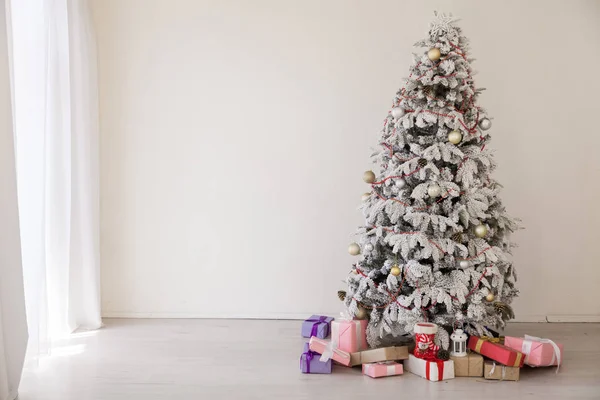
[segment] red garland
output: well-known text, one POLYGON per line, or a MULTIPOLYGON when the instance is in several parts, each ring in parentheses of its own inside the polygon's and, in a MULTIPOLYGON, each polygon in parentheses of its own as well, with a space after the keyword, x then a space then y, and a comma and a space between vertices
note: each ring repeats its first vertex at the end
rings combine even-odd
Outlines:
MULTIPOLYGON (((382 306, 376 306, 372 307, 364 305, 353 297, 353 300, 366 309, 381 309, 386 307, 393 302, 395 302, 404 309, 411 310, 411 308, 404 306, 398 302, 397 297, 400 292, 406 277, 406 269, 398 289, 395 295, 386 290, 391 297, 391 301, 382 306)), ((479 109, 477 106, 477 114, 474 126, 470 128, 459 118, 459 122, 471 135, 477 132, 476 128, 479 122, 479 109)), ((382 184, 390 179, 407 177, 422 169, 419 167, 408 175, 394 176, 387 177, 381 181, 372 183, 372 186, 382 184)), ((471 296, 478 287, 487 271, 488 267, 486 267, 476 284, 465 297, 465 299, 471 296)), ((451 52, 445 57, 439 60, 438 64, 434 64, 420 76, 415 80, 418 80, 425 76, 427 72, 438 66, 441 62, 449 58, 453 53, 451 52)), ((438 371, 438 380, 442 381, 444 365, 442 361, 436 360, 438 371)), ((463 261, 468 261, 476 258, 492 248, 490 246, 474 256, 469 258, 456 258, 456 260, 463 261)), ((467 60, 465 55, 458 46, 455 45, 451 42, 447 42, 456 49, 456 54, 460 55, 463 59, 467 60)), ((456 118, 456 115, 445 114, 427 110, 422 110, 419 112, 428 112, 440 116, 456 118)), ((376 196, 384 200, 390 200, 398 202, 406 206, 410 205, 394 198, 385 198, 375 191, 376 196)), ((463 115, 466 113, 462 110, 464 103, 464 98, 459 110, 452 105, 451 108, 463 115)), ((429 238, 429 242, 437 247, 444 254, 448 254, 439 245, 429 238)), ((427 308, 421 307, 423 313, 435 306, 438 302, 432 302, 427 308)), ((403 95, 407 90, 403 87, 400 96, 406 99, 414 99, 418 96, 408 97, 403 95)), ((448 107, 448 102, 431 96, 426 96, 427 98, 437 101, 442 101, 448 107)), ((390 145, 383 143, 384 146, 390 150, 390 157, 394 156, 393 149, 390 145)), ((426 374, 428 380, 430 377, 430 364, 428 361, 426 369, 426 374)), ((367 276, 355 264, 356 272, 366 278, 367 276)), ((414 232, 397 232, 400 234, 416 234, 421 232, 416 231, 414 232)), ((449 189, 447 193, 441 198, 437 202, 443 201, 452 189, 449 189)), ((396 233, 393 229, 382 227, 382 229, 389 232, 396 233)), ((410 159, 405 160, 398 158, 402 163, 419 157, 417 156, 410 159)), ((458 167, 459 170, 468 157, 465 157, 458 167)), ((468 102, 470 106, 473 106, 473 100, 471 96, 468 102)), ((444 78, 453 77, 456 73, 440 77, 444 78)), ((387 125, 388 119, 384 119, 384 130, 387 125)), ((415 210, 427 209, 432 206, 426 206, 415 210)), ((457 297, 450 295, 453 300, 459 300, 457 297)), ((416 69, 421 65, 420 61, 415 66, 416 69)), ((472 79, 470 72, 468 72, 468 79, 472 79)), ((485 143, 482 144, 481 151, 485 148, 485 143)), ((413 112, 416 110, 411 110, 407 109, 406 112, 413 112)), ((484 137, 480 134, 480 138, 483 142, 484 137)), ((412 71, 408 78, 412 78, 412 71)), ((378 227, 372 226, 375 230, 378 227)), ((376 288, 379 286, 374 283, 376 288)))

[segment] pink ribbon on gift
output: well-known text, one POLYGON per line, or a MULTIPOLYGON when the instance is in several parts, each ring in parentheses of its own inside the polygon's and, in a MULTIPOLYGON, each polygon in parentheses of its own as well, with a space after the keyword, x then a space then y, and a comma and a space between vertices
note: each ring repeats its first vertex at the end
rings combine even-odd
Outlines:
POLYGON ((528 361, 529 355, 531 353, 532 345, 536 342, 543 343, 547 343, 551 345, 554 349, 554 353, 551 361, 549 365, 553 365, 556 361, 557 365, 556 373, 558 373, 560 367, 561 361, 561 354, 559 346, 552 340, 528 335, 524 335, 524 339, 522 343, 522 347, 521 351, 525 356, 525 363, 529 362, 528 361))

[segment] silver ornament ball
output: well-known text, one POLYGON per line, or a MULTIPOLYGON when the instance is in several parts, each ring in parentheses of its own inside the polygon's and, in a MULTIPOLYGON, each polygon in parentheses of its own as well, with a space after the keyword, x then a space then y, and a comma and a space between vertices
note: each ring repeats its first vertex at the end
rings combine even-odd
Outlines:
POLYGON ((396 119, 400 118, 404 116, 406 112, 405 111, 402 107, 394 107, 391 111, 391 113, 392 117, 396 119))
POLYGON ((462 261, 461 260, 459 264, 461 268, 465 269, 469 267, 469 262, 465 260, 462 261))
POLYGON ((403 179, 399 179, 395 181, 395 186, 400 189, 404 187, 406 185, 406 181, 403 179))
POLYGON ((486 225, 482 224, 475 226, 475 235, 480 238, 484 238, 487 234, 488 233, 488 229, 486 225))
POLYGON ((428 187, 428 195, 431 197, 437 197, 441 194, 441 190, 440 186, 436 184, 433 184, 428 187))
POLYGON ((491 120, 487 118, 484 118, 479 121, 479 126, 483 131, 490 129, 492 125, 491 120))
POLYGON ((364 250, 368 252, 369 252, 373 251, 374 247, 373 244, 369 243, 367 243, 366 245, 365 243, 364 250))

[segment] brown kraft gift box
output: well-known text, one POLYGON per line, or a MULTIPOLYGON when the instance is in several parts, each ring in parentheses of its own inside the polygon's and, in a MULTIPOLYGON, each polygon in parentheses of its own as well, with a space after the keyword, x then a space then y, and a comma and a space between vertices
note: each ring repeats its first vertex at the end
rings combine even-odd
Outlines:
POLYGON ((403 360, 408 359, 408 347, 404 346, 398 346, 394 347, 387 347, 374 349, 351 353, 351 366, 355 366, 363 364, 387 361, 403 360))
POLYGON ((491 380, 518 381, 519 379, 520 367, 513 367, 505 366, 496 362, 492 361, 485 361, 484 368, 484 378, 491 380))
POLYGON ((466 356, 462 357, 451 356, 450 359, 454 361, 454 368, 456 377, 482 377, 484 370, 484 360, 482 356, 476 353, 470 352, 466 356))

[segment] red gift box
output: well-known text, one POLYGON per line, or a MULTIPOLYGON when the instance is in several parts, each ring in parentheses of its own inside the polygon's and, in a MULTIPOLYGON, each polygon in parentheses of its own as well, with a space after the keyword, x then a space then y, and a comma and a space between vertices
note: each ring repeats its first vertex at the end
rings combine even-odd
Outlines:
POLYGON ((503 365, 514 367, 522 367, 525 359, 524 355, 520 352, 498 343, 494 343, 488 340, 474 336, 470 336, 468 344, 468 348, 503 365))

